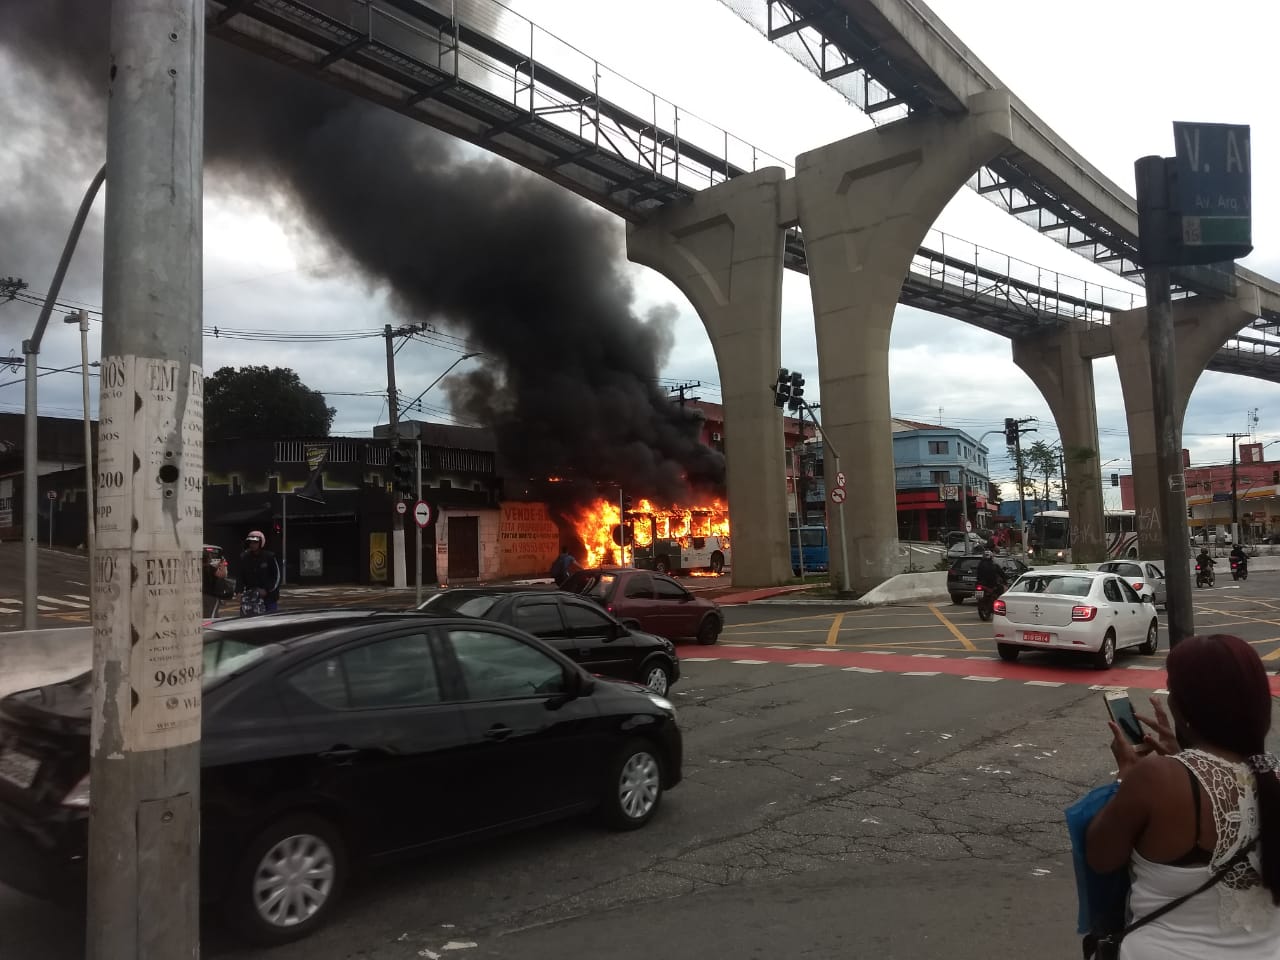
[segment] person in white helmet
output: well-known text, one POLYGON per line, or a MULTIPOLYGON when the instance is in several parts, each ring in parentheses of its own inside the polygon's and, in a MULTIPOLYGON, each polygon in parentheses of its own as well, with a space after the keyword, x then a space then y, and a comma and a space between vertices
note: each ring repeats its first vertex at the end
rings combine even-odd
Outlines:
POLYGON ((267 613, 277 610, 282 577, 279 561, 274 553, 265 548, 265 535, 260 531, 254 530, 247 535, 245 541, 246 548, 240 558, 237 594, 251 591, 264 602, 267 613))

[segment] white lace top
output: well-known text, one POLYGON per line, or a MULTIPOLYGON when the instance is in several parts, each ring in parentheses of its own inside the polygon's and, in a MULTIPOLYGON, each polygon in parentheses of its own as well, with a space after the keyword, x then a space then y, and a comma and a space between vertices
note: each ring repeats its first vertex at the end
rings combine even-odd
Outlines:
MULTIPOLYGON (((1211 957, 1255 960, 1280 960, 1280 915, 1260 877, 1260 854, 1256 848, 1218 884, 1123 939, 1120 960, 1201 960, 1211 957)), ((1255 776, 1246 764, 1235 764, 1199 750, 1186 750, 1175 756, 1198 778, 1210 800, 1218 838, 1208 866, 1181 867, 1155 863, 1134 852, 1131 861, 1130 914, 1136 919, 1199 887, 1259 835, 1259 814, 1255 776)))

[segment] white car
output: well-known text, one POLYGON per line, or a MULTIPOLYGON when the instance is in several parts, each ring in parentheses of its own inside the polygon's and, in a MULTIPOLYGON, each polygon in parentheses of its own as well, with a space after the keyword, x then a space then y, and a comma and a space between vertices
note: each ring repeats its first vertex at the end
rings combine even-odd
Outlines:
POLYGON ((1166 582, 1164 572, 1152 562, 1138 560, 1114 560, 1099 564, 1098 571, 1113 573, 1123 577, 1137 593, 1157 606, 1165 606, 1167 598, 1166 582))
POLYGON ((1139 596, 1124 578, 1110 572, 1065 568, 1032 569, 1018 578, 994 605, 995 638, 1001 659, 1013 662, 1023 650, 1066 650, 1090 654, 1097 669, 1112 667, 1118 649, 1135 646, 1141 654, 1151 655, 1157 651, 1159 626, 1154 604, 1139 596))

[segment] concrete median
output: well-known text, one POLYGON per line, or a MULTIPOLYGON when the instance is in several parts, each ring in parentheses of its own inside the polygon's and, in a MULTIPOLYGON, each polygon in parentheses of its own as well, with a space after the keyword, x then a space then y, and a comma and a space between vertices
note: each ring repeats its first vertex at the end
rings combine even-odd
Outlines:
POLYGON ((866 593, 858 600, 858 604, 885 604, 942 597, 947 595, 946 580, 948 574, 944 571, 921 573, 908 573, 895 575, 866 593))
POLYGON ((92 627, 76 627, 0 633, 0 696, 70 677, 89 669, 92 662, 92 627))

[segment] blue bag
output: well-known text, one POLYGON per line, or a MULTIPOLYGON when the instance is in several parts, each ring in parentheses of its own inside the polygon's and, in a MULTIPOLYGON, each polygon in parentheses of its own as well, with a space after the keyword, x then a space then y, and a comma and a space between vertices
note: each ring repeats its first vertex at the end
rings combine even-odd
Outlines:
POLYGON ((1130 879, 1128 868, 1124 868, 1108 874, 1099 873, 1088 866, 1086 859, 1086 835, 1089 824, 1118 790, 1120 784, 1113 782, 1095 788, 1066 809, 1065 814, 1071 844, 1079 907, 1077 932, 1082 935, 1091 933, 1100 934, 1121 930, 1125 926, 1130 879))

